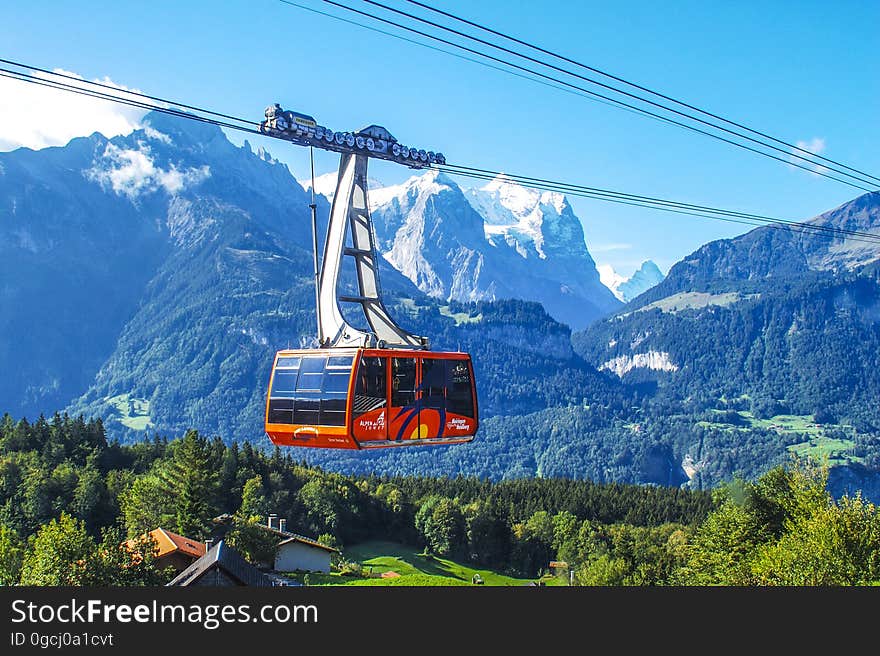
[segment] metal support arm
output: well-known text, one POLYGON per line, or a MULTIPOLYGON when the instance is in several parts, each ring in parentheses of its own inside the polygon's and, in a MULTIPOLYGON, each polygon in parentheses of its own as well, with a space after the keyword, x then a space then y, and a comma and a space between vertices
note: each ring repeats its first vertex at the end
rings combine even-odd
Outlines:
POLYGON ((376 247, 372 223, 367 202, 367 171, 368 157, 362 154, 342 153, 336 190, 333 200, 319 277, 318 323, 324 340, 322 346, 339 347, 379 347, 428 349, 428 338, 414 335, 397 325, 389 314, 382 301, 379 280, 379 256, 376 247), (340 295, 338 285, 344 256, 354 258, 359 291, 357 296, 340 295), (344 319, 340 306, 342 302, 360 304, 371 333, 354 328, 344 319), (351 235, 351 247, 346 247, 346 236, 351 235))

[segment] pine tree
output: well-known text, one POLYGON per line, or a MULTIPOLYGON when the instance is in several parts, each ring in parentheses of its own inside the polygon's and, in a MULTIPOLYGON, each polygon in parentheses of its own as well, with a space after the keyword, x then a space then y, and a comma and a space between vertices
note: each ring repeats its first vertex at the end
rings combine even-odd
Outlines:
POLYGON ((202 539, 210 533, 212 517, 216 514, 216 501, 219 491, 219 476, 214 467, 214 459, 210 443, 194 430, 190 430, 175 446, 172 459, 168 466, 160 475, 168 490, 169 502, 175 506, 176 531, 183 535, 197 539, 202 539))

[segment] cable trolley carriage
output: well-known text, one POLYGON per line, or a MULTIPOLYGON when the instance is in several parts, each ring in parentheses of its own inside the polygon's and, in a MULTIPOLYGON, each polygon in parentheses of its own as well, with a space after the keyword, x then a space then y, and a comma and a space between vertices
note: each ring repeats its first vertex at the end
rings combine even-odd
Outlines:
POLYGON ((385 349, 312 349, 308 350, 285 350, 277 353, 271 379, 266 418, 266 431, 273 443, 285 446, 305 446, 353 449, 402 446, 418 444, 455 444, 472 440, 477 428, 477 404, 470 358, 466 353, 435 352, 385 349))
POLYGON ((369 126, 346 138, 329 141, 318 136, 330 133, 326 128, 295 121, 299 114, 286 112, 277 105, 268 109, 260 131, 301 144, 341 152, 338 178, 320 266, 318 260, 316 206, 314 198, 314 164, 312 159, 312 216, 318 348, 277 351, 269 381, 265 415, 265 431, 274 445, 358 449, 422 445, 446 445, 473 441, 479 425, 477 397, 471 358, 466 352, 430 352, 427 338, 407 332, 392 319, 383 302, 379 282, 377 249, 367 201, 367 158, 380 157, 419 169, 425 162, 442 161, 442 155, 431 153, 431 158, 413 157, 417 149, 400 147, 396 139, 381 126, 369 126), (338 288, 344 257, 352 257, 358 290, 356 295, 341 294, 338 288), (342 308, 347 305, 359 306, 369 328, 363 330, 350 325, 342 308))

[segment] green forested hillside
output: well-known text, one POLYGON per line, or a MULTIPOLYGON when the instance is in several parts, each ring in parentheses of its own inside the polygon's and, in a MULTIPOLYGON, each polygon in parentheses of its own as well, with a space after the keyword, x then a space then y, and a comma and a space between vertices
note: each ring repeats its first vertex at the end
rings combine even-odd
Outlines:
POLYGON ((880 280, 874 268, 841 274, 813 272, 791 280, 742 284, 737 302, 670 311, 659 307, 656 300, 619 318, 600 322, 572 338, 577 351, 596 366, 639 353, 661 353, 676 369, 667 372, 640 366, 624 373, 621 382, 654 387, 654 394, 639 410, 644 433, 667 439, 675 452, 691 460, 695 479, 712 485, 737 473, 753 477, 774 464, 782 463, 790 451, 809 449, 811 442, 835 440, 841 456, 836 464, 857 463, 875 470, 880 466, 880 422, 876 402, 880 389, 880 280), (786 423, 787 416, 803 417, 799 424, 786 423))
POLYGON ((715 306, 669 311, 657 307, 630 311, 622 320, 601 322, 574 337, 575 348, 591 362, 600 365, 633 350, 663 352, 678 369, 670 373, 636 368, 624 378, 631 380, 657 380, 659 387, 680 398, 734 399, 747 394, 754 409, 765 415, 774 401, 780 410, 794 414, 821 414, 829 424, 841 418, 867 431, 880 427, 874 401, 880 392, 880 277, 874 271, 841 275, 813 273, 777 283, 763 281, 759 286, 743 284, 736 302, 715 306), (638 337, 642 337, 636 349, 629 348, 638 337))
MULTIPOLYGON (((869 497, 880 500, 880 418, 876 401, 880 392, 880 250, 873 241, 858 237, 766 228, 755 229, 737 238, 708 243, 672 267, 667 278, 613 315, 572 336, 575 350, 599 370, 613 372, 621 382, 644 393, 630 420, 646 436, 668 444, 692 485, 713 486, 738 474, 752 479, 794 453, 828 459, 833 489, 852 488, 857 480, 869 497)), ((880 194, 874 191, 810 220, 811 226, 876 233, 880 227, 880 194)))
POLYGON ((674 488, 595 483, 562 479, 526 479, 497 483, 474 478, 347 476, 296 463, 288 452, 268 454, 206 438, 191 430, 177 440, 154 439, 126 446, 106 440, 102 423, 55 415, 51 421, 15 422, 6 414, 0 425, 0 583, 39 585, 157 585, 171 575, 154 569, 149 542, 132 545, 140 555, 134 567, 122 541, 160 526, 195 539, 223 537, 254 562, 271 561, 274 545, 257 526, 271 511, 288 520, 288 528, 340 548, 339 568, 352 572, 359 570, 357 545, 373 540, 409 545, 423 553, 464 562, 516 577, 535 577, 548 570, 550 560, 566 561, 576 584, 590 585, 735 584, 853 585, 880 580, 880 519, 876 507, 857 496, 833 500, 825 489, 825 471, 804 461, 773 469, 753 483, 739 482, 711 494, 674 488))
MULTIPOLYGON (((880 391, 877 248, 860 241, 761 228, 736 239, 709 243, 675 265, 666 280, 610 317, 577 334, 550 317, 539 304, 515 300, 459 304, 429 298, 382 258, 382 285, 393 315, 410 330, 429 337, 433 348, 469 351, 476 371, 481 427, 474 443, 445 449, 410 449, 388 453, 292 452, 311 466, 352 474, 462 475, 501 481, 535 476, 711 488, 737 475, 753 479, 793 454, 828 455, 836 493, 855 487, 880 500, 877 398, 880 391)), ((145 118, 151 127, 109 140, 95 134, 62 148, 0 153, 0 249, 7 311, 0 323, 0 405, 17 420, 65 410, 72 416, 100 417, 113 437, 123 442, 183 435, 189 428, 228 444, 249 442, 258 452, 271 447, 262 429, 270 362, 276 349, 312 344, 314 323, 309 196, 285 166, 264 152, 233 146, 218 128, 163 115, 145 118), (181 171, 189 183, 171 191, 156 183, 136 188, 113 186, 119 151, 147 157, 157 171, 181 171)), ((868 232, 880 226, 880 194, 866 194, 813 221, 868 232)), ((329 205, 319 196, 319 222, 327 216, 329 205)))

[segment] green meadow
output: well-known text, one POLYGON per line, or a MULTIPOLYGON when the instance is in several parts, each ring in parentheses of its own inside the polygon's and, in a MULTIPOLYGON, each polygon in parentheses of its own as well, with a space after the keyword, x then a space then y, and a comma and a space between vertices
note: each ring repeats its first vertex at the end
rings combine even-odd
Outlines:
MULTIPOLYGON (((357 563, 354 567, 344 567, 342 572, 335 571, 328 574, 312 573, 294 573, 289 575, 310 585, 409 586, 525 586, 539 579, 517 578, 497 573, 491 570, 461 564, 451 559, 423 554, 414 549, 397 543, 372 541, 344 550, 344 558, 349 563, 357 563), (473 583, 477 577, 483 584, 473 583)), ((541 578, 540 582, 546 585, 565 585, 565 580, 548 575, 541 578)))

